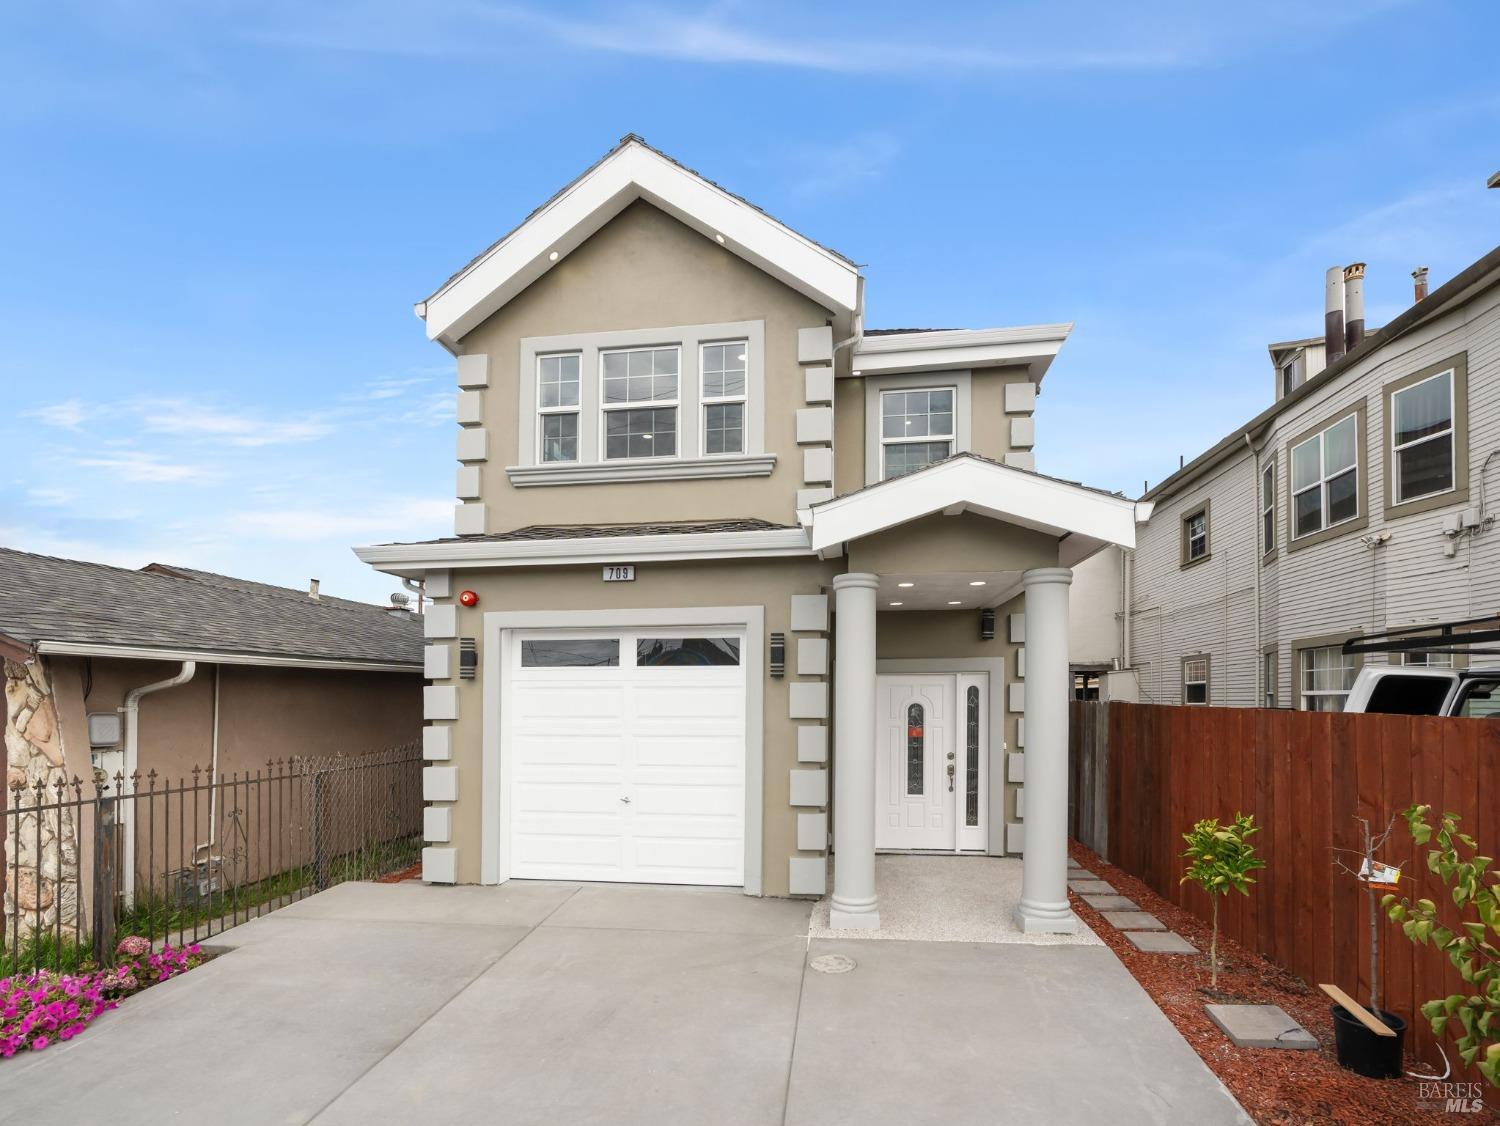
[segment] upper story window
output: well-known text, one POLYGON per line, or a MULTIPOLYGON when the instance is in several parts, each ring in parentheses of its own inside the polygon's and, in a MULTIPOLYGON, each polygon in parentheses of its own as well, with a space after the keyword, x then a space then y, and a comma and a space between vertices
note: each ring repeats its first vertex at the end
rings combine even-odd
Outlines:
POLYGON ((895 390, 882 392, 880 400, 882 477, 888 479, 910 473, 950 456, 954 448, 954 387, 914 390, 895 390))
POLYGON ((1390 394, 1391 438, 1394 460, 1394 501, 1398 503, 1453 490, 1455 482, 1454 373, 1450 368, 1390 394))
POLYGON ((744 430, 748 344, 745 340, 725 343, 704 344, 701 350, 701 398, 703 405, 703 451, 705 455, 744 453, 744 430))
POLYGON ((1291 393, 1298 386, 1299 380, 1300 357, 1294 356, 1280 367, 1281 393, 1283 397, 1291 393))
POLYGON ((668 457, 677 454, 680 348, 668 347, 601 352, 601 370, 604 459, 668 457))
POLYGON ((580 390, 580 355, 570 354, 538 356, 537 395, 541 460, 545 462, 572 462, 578 459, 578 446, 580 390))
POLYGON ((1184 567, 1206 560, 1210 553, 1210 505, 1205 501, 1201 506, 1190 510, 1181 520, 1180 564, 1184 567))
POLYGON ((1275 466, 1273 462, 1266 467, 1262 474, 1261 493, 1262 521, 1262 553, 1266 554, 1275 550, 1275 466))
POLYGON ((1291 491, 1293 538, 1304 537, 1356 518, 1359 514, 1359 425, 1356 413, 1350 413, 1317 433, 1291 447, 1291 491))

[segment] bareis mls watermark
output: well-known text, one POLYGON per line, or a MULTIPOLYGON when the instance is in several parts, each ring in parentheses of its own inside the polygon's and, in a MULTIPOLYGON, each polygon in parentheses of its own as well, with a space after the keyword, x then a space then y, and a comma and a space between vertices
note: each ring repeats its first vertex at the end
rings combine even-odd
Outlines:
POLYGON ((1420 1110, 1433 1112, 1478 1114, 1485 1110, 1483 1085, 1476 1082, 1423 1081, 1418 1084, 1417 1106, 1420 1110))

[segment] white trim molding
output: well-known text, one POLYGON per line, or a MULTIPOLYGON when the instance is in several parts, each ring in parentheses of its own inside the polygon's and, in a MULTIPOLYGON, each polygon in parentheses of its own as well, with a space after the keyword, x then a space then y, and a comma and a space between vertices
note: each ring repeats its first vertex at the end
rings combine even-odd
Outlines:
POLYGON ((864 337, 854 346, 851 373, 867 377, 890 373, 958 370, 982 367, 1025 366, 1033 383, 1039 384, 1073 328, 1071 323, 1016 327, 887 334, 864 337))
POLYGON ((39 641, 36 646, 37 652, 44 655, 59 655, 182 662, 186 660, 215 664, 351 671, 395 672, 419 675, 423 668, 422 663, 372 662, 304 657, 289 657, 178 648, 169 648, 47 641, 39 641))
POLYGON ((883 394, 890 392, 954 389, 952 438, 938 438, 952 442, 950 454, 970 451, 972 444, 972 379, 970 371, 944 371, 938 372, 865 377, 865 448, 866 452, 865 485, 872 485, 883 480, 883 460, 885 444, 883 440, 883 394))
POLYGON ((602 160, 551 199, 514 230, 474 260, 417 307, 430 337, 453 349, 460 339, 533 283, 637 199, 643 199, 821 305, 842 315, 838 327, 846 336, 859 304, 859 268, 654 150, 632 134, 602 160))
POLYGON ((507 467, 506 472, 514 487, 625 483, 661 480, 697 480, 769 476, 778 460, 774 454, 752 455, 731 455, 651 460, 623 460, 612 462, 545 463, 538 465, 519 465, 507 467))
POLYGON ((512 637, 519 630, 558 629, 588 630, 661 626, 717 626, 744 629, 744 646, 746 738, 745 755, 744 894, 758 896, 762 893, 762 874, 765 699, 764 606, 685 607, 559 611, 494 611, 483 614, 483 711, 479 797, 481 824, 481 884, 497 884, 509 878, 509 862, 500 811, 509 807, 509 755, 502 716, 506 710, 512 637))
MULTIPOLYGON (((775 528, 763 530, 526 540, 460 540, 429 543, 377 545, 353 549, 358 559, 384 572, 415 577, 433 569, 462 568, 469 569, 627 562, 789 557, 812 556, 807 532, 800 528, 775 528)), ((456 625, 451 632, 440 634, 428 630, 428 637, 456 636, 456 625)), ((452 606, 431 606, 427 616, 438 610, 453 610, 452 606)))

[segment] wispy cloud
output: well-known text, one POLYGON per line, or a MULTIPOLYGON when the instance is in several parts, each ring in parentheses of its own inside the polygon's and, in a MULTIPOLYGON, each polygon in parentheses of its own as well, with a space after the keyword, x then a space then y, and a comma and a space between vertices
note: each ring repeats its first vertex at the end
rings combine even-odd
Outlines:
POLYGON ((93 415, 94 411, 79 399, 71 398, 63 401, 23 412, 23 417, 39 420, 47 425, 70 430, 78 430, 82 423, 93 415))
POLYGON ((77 465, 107 470, 132 483, 181 483, 206 479, 214 475, 208 468, 167 460, 159 454, 142 451, 121 451, 121 452, 78 458, 77 465))
POLYGON ((26 493, 27 503, 35 507, 54 508, 63 508, 68 506, 76 500, 78 495, 76 491, 68 488, 44 486, 29 488, 26 493))
POLYGON ((797 146, 793 159, 800 175, 791 186, 792 193, 803 198, 823 196, 851 189, 878 179, 899 159, 903 146, 893 132, 877 130, 863 133, 844 142, 818 146, 797 146))
POLYGON ((157 433, 199 438, 210 438, 243 447, 257 447, 308 441, 328 434, 334 427, 323 418, 312 415, 279 418, 254 412, 240 412, 204 405, 189 399, 154 399, 137 407, 145 429, 157 433))
POLYGON ((402 498, 358 509, 288 508, 244 512, 231 517, 228 522, 232 528, 250 534, 287 541, 318 541, 340 536, 351 540, 390 536, 410 528, 413 534, 422 535, 443 531, 452 520, 453 503, 439 499, 421 498, 402 498))

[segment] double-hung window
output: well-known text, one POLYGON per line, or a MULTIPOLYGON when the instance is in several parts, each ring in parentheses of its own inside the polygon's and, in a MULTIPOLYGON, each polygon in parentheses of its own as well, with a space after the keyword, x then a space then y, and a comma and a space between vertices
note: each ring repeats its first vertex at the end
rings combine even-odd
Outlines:
POLYGON ((1265 468, 1262 475, 1261 494, 1262 518, 1262 554, 1267 554, 1274 550, 1276 545, 1275 534, 1275 467, 1274 463, 1265 468))
POLYGON ((1399 503, 1452 490, 1455 484, 1454 371, 1447 370, 1392 393, 1390 397, 1391 437, 1394 460, 1394 502, 1399 503))
POLYGON ((1343 653, 1340 645, 1303 648, 1299 650, 1300 701, 1303 710, 1325 712, 1341 711, 1353 685, 1356 672, 1355 657, 1343 653))
POLYGON ((1193 512, 1183 518, 1182 531, 1182 565, 1194 563, 1206 558, 1209 553, 1209 509, 1205 507, 1193 512))
POLYGON ((1358 415, 1351 413, 1291 448, 1291 497, 1294 540, 1357 518, 1359 513, 1358 415))
POLYGON ((579 409, 580 399, 580 356, 576 353, 538 356, 537 395, 541 461, 546 462, 572 462, 578 460, 579 409))
POLYGON ((881 394, 881 433, 882 479, 889 479, 911 473, 950 456, 954 448, 954 387, 914 390, 886 391, 881 394))
POLYGON ((1185 705, 1206 705, 1209 701, 1209 679, 1210 659, 1207 655, 1184 657, 1182 664, 1182 700, 1185 705))
POLYGON ((748 357, 748 341, 704 344, 701 348, 700 362, 703 411, 703 451, 705 455, 736 454, 744 452, 746 381, 748 357))
POLYGON ((606 460, 664 457, 675 456, 677 451, 680 350, 675 346, 601 352, 601 371, 604 455, 606 460))

